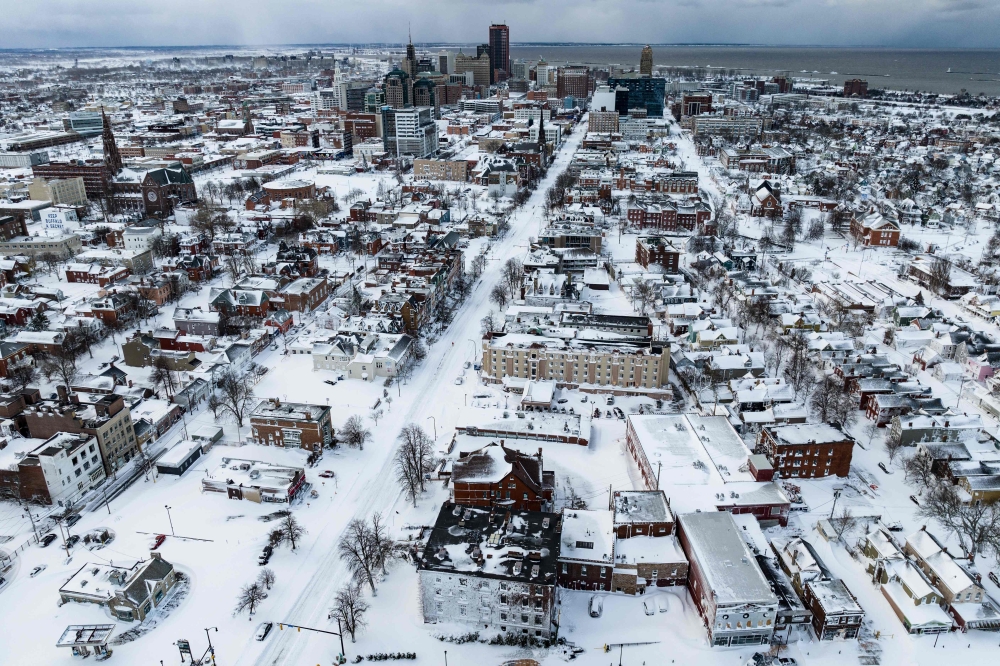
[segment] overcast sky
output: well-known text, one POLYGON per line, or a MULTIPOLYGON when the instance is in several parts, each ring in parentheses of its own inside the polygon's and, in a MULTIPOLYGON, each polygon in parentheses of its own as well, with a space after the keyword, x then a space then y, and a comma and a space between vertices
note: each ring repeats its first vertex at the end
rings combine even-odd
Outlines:
POLYGON ((940 48, 1000 47, 1000 4, 995 0, 441 0, 436 3, 416 0, 270 0, 8 0, 0 12, 0 48, 37 47, 191 45, 221 44, 236 45, 346 42, 405 42, 408 21, 412 24, 414 42, 484 42, 490 21, 506 22, 511 28, 512 41, 642 42, 659 43, 749 43, 783 45, 861 45, 940 48))

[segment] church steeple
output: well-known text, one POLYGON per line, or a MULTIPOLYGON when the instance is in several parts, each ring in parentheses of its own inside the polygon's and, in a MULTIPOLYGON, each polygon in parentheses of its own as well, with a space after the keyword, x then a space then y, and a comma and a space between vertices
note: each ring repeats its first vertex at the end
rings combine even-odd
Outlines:
POLYGON ((103 106, 101 110, 103 127, 102 134, 104 157, 104 161, 107 168, 111 174, 117 174, 121 171, 123 164, 112 130, 110 122, 105 113, 103 106))

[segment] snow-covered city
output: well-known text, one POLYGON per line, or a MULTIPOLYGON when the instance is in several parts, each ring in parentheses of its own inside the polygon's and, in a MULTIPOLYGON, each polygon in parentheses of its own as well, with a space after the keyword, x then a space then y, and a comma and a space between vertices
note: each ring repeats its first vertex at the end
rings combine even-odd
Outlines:
POLYGON ((359 46, 13 50, 0 52, 0 638, 2 664, 73 664, 87 658, 124 664, 312 665, 400 661, 434 665, 677 664, 783 666, 987 664, 1000 657, 1000 130, 1000 99, 959 87, 952 93, 898 89, 880 80, 808 70, 767 74, 666 62, 657 46, 622 47, 630 61, 604 64, 517 56, 507 24, 485 22, 480 45, 408 43, 359 46))

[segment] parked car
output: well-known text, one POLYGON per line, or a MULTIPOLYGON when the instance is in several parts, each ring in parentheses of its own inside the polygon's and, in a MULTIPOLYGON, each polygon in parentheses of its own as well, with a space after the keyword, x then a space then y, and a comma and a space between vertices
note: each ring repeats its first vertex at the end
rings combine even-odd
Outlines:
POLYGON ((273 626, 273 622, 262 622, 257 628, 254 636, 255 640, 259 641, 263 641, 269 634, 273 626))
POLYGON ((466 361, 465 363, 464 361, 463 368, 465 369, 469 369, 471 366, 472 365, 470 361, 466 361))
POLYGON ((318 475, 322 478, 326 479, 333 478, 335 475, 333 471, 329 470, 324 470, 318 475))
POLYGON ((78 535, 71 535, 66 541, 67 547, 73 547, 76 543, 80 541, 81 537, 78 535))
POLYGON ((337 383, 336 381, 332 380, 324 380, 324 384, 325 383, 331 386, 335 386, 337 383))
POLYGON ((989 577, 992 582, 999 587, 1000 587, 1000 579, 995 572, 990 572, 989 577))
POLYGON ((166 536, 162 534, 155 536, 153 544, 150 550, 155 550, 159 548, 164 542, 166 538, 166 536))
POLYGON ((643 602, 644 613, 648 616, 651 616, 657 613, 655 606, 655 604, 651 599, 647 598, 643 602))
POLYGON ((912 502, 918 506, 922 506, 921 505, 918 499, 915 495, 910 495, 909 498, 912 502))
POLYGON ((603 610, 603 597, 598 595, 592 595, 589 601, 589 613, 591 617, 596 618, 601 617, 603 610))
POLYGON ((461 376, 457 376, 454 382, 457 385, 462 385, 464 382, 464 378, 461 376))
POLYGON ((893 472, 886 466, 884 462, 879 462, 878 465, 881 470, 885 473, 888 474, 892 474, 893 472))
POLYGON ((606 405, 613 405, 614 403, 614 396, 612 395, 607 395, 605 398, 606 405))
POLYGON ((35 577, 48 567, 45 565, 36 566, 30 573, 28 577, 35 577))
POLYGON ((581 402, 583 403, 587 403, 588 401, 588 397, 587 395, 583 395, 582 397, 581 395, 581 402))
POLYGON ((57 536, 53 533, 43 536, 40 543, 41 547, 48 547, 52 542, 56 540, 57 536))
POLYGON ((74 514, 67 517, 65 522, 68 527, 72 527, 73 526, 80 521, 81 517, 79 514, 74 514))
POLYGON ((261 567, 267 564, 273 552, 273 547, 269 544, 264 546, 262 551, 258 559, 258 563, 261 567))
POLYGON ((561 398, 557 400, 558 405, 559 404, 564 404, 568 402, 568 399, 566 398, 561 398))
POLYGON ((655 597, 658 611, 662 613, 668 612, 669 608, 669 601, 667 595, 659 595, 655 597))

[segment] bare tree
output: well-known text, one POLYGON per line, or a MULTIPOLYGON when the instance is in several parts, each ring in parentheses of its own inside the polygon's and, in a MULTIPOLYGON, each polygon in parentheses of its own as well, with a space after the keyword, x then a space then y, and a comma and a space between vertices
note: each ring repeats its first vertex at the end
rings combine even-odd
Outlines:
POLYGON ((153 360, 152 365, 153 369, 150 378, 153 383, 162 387, 168 398, 171 397, 174 391, 176 381, 168 360, 162 356, 156 356, 153 360))
POLYGON ((803 393, 814 378, 813 367, 808 355, 808 340, 802 333, 790 333, 788 337, 788 352, 784 375, 786 379, 798 393, 803 393))
POLYGON ((11 388, 14 393, 19 393, 23 391, 34 382, 38 374, 38 370, 29 358, 25 361, 8 366, 6 379, 11 388))
MULTIPOLYGON (((900 434, 890 430, 886 436, 883 444, 891 465, 898 454, 904 447, 902 443, 900 434)), ((873 422, 869 427, 877 427, 877 425, 873 422)))
POLYGON ((264 600, 264 589, 256 582, 243 586, 238 596, 236 605, 234 609, 234 616, 247 612, 251 618, 261 602, 264 600))
POLYGON ((281 543, 288 543, 292 550, 295 551, 298 544, 307 532, 305 528, 301 526, 291 512, 283 516, 279 525, 272 533, 276 531, 280 532, 281 543))
POLYGON ((931 290, 939 294, 946 294, 950 292, 951 288, 951 265, 949 261, 943 258, 936 258, 931 266, 928 281, 928 285, 931 290))
POLYGON ((341 630, 346 632, 350 635, 352 643, 355 642, 356 633, 366 626, 365 615, 369 609, 369 605, 363 598, 361 585, 355 582, 345 586, 336 593, 334 600, 334 605, 330 613, 330 617, 339 621, 341 630))
POLYGON ((276 578, 272 569, 264 568, 258 573, 257 584, 269 591, 273 587, 276 578))
POLYGON ((995 549, 1000 543, 997 535, 1000 531, 1000 503, 976 502, 965 503, 960 495, 958 486, 941 483, 935 485, 924 495, 918 515, 935 520, 947 531, 955 535, 965 556, 971 559, 988 548, 992 548, 995 555, 1000 556, 1000 550, 995 549))
POLYGON ((845 535, 858 526, 858 519, 854 515, 850 508, 845 506, 841 508, 837 515, 830 519, 830 523, 837 534, 837 539, 843 540, 845 535))
POLYGON ((72 347, 63 346, 41 356, 41 371, 48 380, 57 379, 60 383, 68 388, 72 385, 78 373, 76 362, 79 356, 79 351, 72 347))
POLYGON ((633 308, 638 301, 640 314, 645 315, 650 307, 654 304, 657 296, 655 284, 642 278, 638 278, 634 280, 632 287, 632 292, 633 308))
POLYGON ((371 534, 371 530, 366 521, 359 519, 353 519, 348 525, 338 545, 338 554, 352 572, 355 580, 360 584, 368 584, 374 596, 376 594, 375 579, 375 572, 379 565, 379 554, 371 534))
POLYGON ((240 373, 235 370, 228 370, 223 373, 218 382, 219 394, 219 408, 230 414, 241 428, 255 400, 254 387, 249 373, 240 373))
POLYGON ((851 426, 856 418, 856 411, 852 397, 844 390, 844 381, 834 375, 824 375, 822 379, 815 384, 810 395, 810 404, 814 416, 820 421, 826 423, 837 423, 845 428, 851 426))
POLYGON ((503 285, 498 283, 491 289, 489 297, 491 302, 493 302, 497 306, 499 310, 503 311, 509 300, 508 292, 503 285))
POLYGON ((520 259, 513 257, 506 261, 502 268, 501 275, 501 283, 505 285, 510 295, 511 300, 517 300, 523 282, 524 274, 524 266, 520 259))
POLYGON ((395 466, 398 480, 416 507, 417 496, 425 490, 425 475, 432 471, 435 463, 433 455, 431 438, 417 424, 408 424, 402 429, 398 438, 400 444, 395 457, 395 466))
POLYGON ((935 477, 933 473, 933 458, 925 451, 918 451, 916 454, 906 459, 903 463, 903 468, 905 476, 907 480, 918 485, 922 490, 930 486, 934 481, 935 477))
POLYGON ((372 515, 371 522, 370 537, 372 540, 374 553, 376 557, 376 563, 384 575, 387 573, 387 565, 394 548, 394 541, 389 537, 388 528, 381 513, 377 512, 372 515))
POLYGON ((357 415, 351 415, 344 424, 340 431, 341 438, 349 447, 363 449, 364 444, 372 439, 372 435, 371 431, 364 427, 363 422, 361 417, 357 415))

